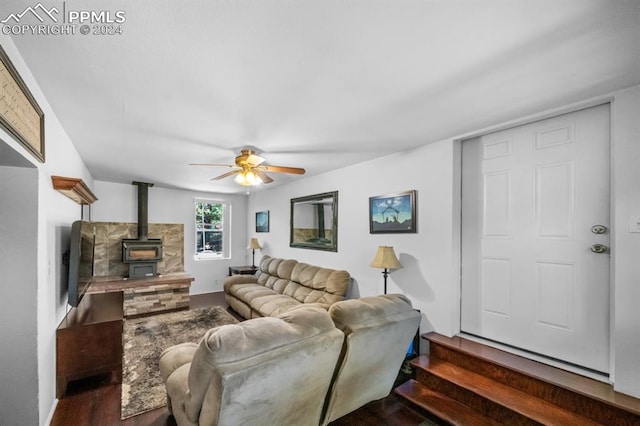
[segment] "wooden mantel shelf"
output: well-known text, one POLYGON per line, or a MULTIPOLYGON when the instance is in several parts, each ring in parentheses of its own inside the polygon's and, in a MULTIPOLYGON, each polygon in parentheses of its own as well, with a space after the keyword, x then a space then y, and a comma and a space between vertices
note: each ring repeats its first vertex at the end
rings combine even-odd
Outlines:
POLYGON ((104 293, 118 291, 122 291, 126 289, 149 287, 161 285, 182 284, 190 285, 194 278, 186 273, 172 273, 152 277, 136 279, 129 279, 120 276, 100 277, 94 277, 92 282, 87 292, 90 293, 104 293))
POLYGON ((77 203, 83 205, 89 205, 96 201, 97 197, 93 193, 81 179, 69 177, 55 176, 51 176, 52 180, 53 188, 77 203))

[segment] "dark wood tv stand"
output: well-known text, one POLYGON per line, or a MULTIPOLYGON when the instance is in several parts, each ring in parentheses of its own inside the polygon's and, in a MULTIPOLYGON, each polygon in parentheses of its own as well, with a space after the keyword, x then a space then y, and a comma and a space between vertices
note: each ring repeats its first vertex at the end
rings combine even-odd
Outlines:
POLYGON ((74 381, 100 375, 109 375, 112 383, 122 383, 122 351, 123 301, 123 292, 114 292, 98 294, 86 294, 77 308, 72 308, 67 314, 56 331, 56 398, 62 398, 66 393, 68 384, 74 381))

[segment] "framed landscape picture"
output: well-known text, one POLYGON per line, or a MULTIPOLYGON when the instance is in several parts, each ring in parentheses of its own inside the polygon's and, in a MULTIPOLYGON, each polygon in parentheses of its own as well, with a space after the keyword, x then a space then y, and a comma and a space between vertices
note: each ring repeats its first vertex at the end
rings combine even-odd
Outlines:
POLYGON ((369 214, 370 234, 385 233, 416 233, 416 190, 411 190, 403 192, 372 197, 369 198, 369 214))
POLYGON ((259 211, 261 212, 256 212, 256 232, 269 232, 269 211, 259 211))

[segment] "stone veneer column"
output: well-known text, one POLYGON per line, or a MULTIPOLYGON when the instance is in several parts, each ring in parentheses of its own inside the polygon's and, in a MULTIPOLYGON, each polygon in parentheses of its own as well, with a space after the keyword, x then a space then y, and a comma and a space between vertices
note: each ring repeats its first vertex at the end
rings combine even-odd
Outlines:
POLYGON ((182 309, 187 309, 189 306, 189 296, 190 282, 185 283, 163 284, 141 287, 124 288, 124 294, 123 309, 125 317, 152 313, 182 309))

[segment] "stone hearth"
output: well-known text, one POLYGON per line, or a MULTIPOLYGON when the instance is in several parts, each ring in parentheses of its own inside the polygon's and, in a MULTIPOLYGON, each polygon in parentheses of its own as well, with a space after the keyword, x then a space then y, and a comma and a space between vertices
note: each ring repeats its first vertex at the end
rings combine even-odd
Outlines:
POLYGON ((189 309, 189 290, 194 277, 181 273, 179 274, 169 274, 156 277, 131 280, 121 277, 97 277, 88 290, 89 293, 102 293, 122 291, 124 295, 123 308, 125 318, 153 313, 172 311, 182 309, 189 309))

